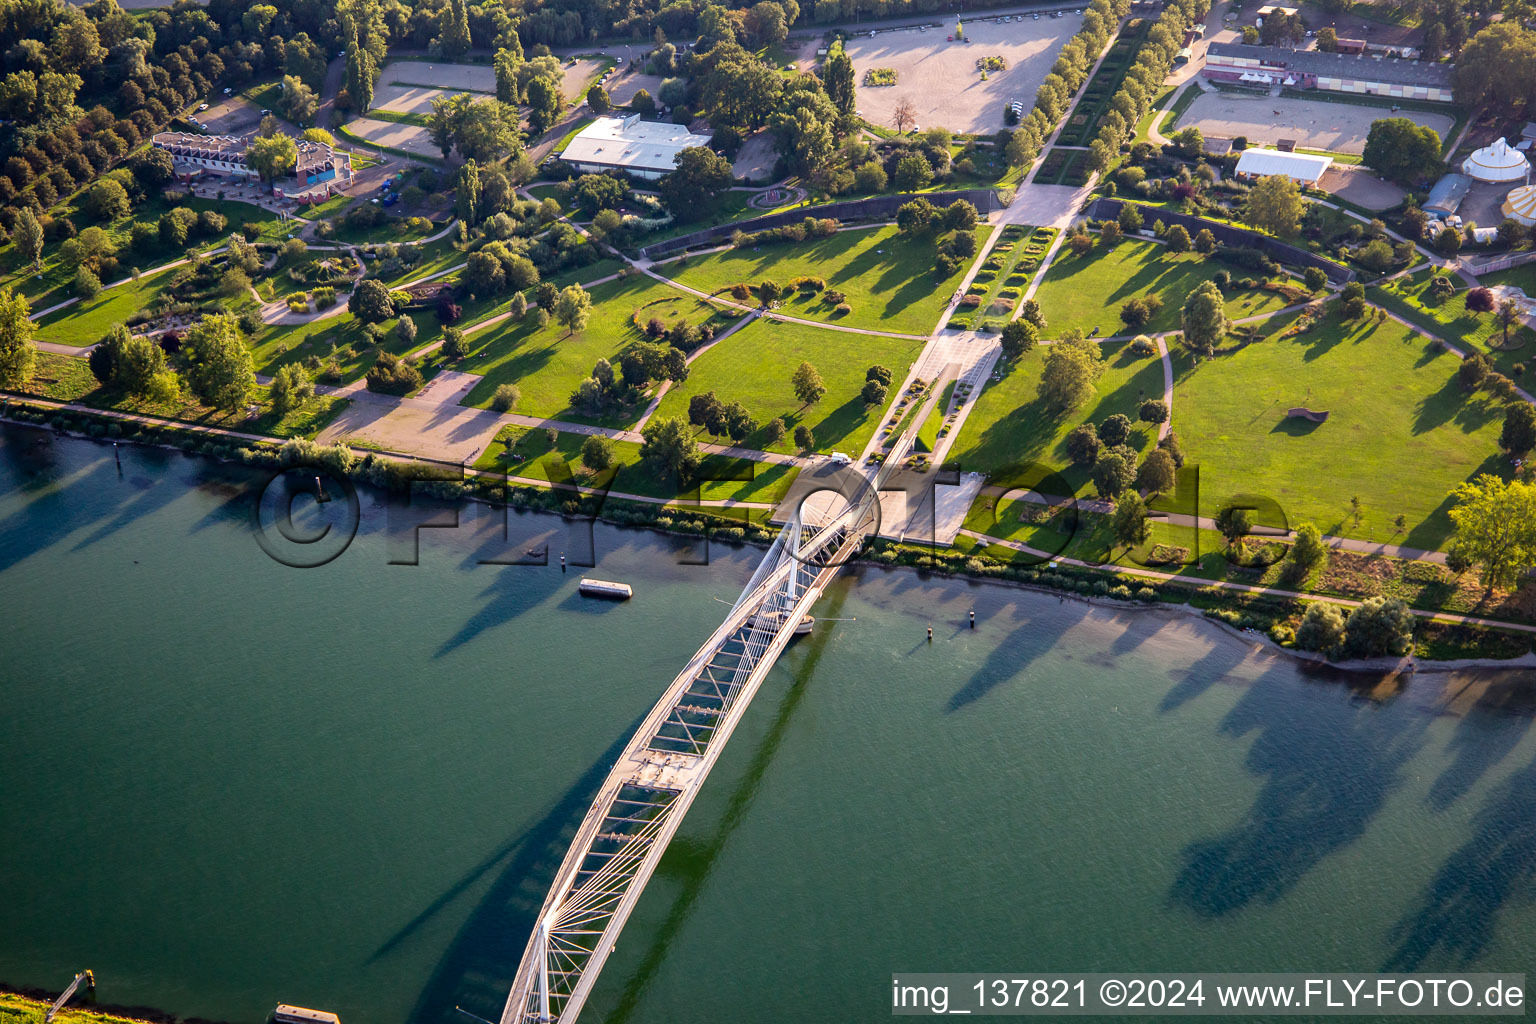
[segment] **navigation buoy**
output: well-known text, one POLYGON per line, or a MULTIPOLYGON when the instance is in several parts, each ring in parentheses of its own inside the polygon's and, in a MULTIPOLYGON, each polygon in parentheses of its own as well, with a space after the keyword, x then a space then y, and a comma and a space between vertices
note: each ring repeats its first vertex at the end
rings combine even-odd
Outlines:
POLYGON ((566 572, 566 558, 563 551, 560 556, 560 566, 563 574, 566 572))
POLYGON ((973 609, 969 613, 969 620, 970 628, 974 630, 976 623, 976 615, 973 609))
POLYGON ((927 640, 930 645, 933 641, 933 630, 931 626, 927 627, 927 640))

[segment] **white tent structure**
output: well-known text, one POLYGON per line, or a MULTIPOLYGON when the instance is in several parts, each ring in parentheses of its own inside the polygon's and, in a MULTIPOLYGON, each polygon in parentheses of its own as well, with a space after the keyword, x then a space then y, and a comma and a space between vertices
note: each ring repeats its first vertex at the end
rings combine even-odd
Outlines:
POLYGON ((1536 185, 1524 185, 1511 190, 1501 209, 1505 217, 1512 219, 1525 226, 1536 225, 1536 185))
POLYGON ((1498 183, 1523 181, 1527 180, 1530 170, 1529 162, 1524 154, 1509 146, 1502 137, 1488 146, 1476 151, 1462 163, 1463 172, 1477 181, 1498 183))

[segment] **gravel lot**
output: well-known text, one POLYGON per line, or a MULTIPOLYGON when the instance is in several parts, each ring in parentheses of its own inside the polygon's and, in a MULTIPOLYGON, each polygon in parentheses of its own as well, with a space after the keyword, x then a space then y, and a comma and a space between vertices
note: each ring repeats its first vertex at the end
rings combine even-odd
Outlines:
POLYGON ((495 90, 495 75, 491 66, 436 63, 421 61, 394 61, 385 66, 374 94, 374 108, 404 113, 430 113, 432 100, 440 96, 469 91, 493 95, 495 90))
POLYGON ((386 146, 409 153, 441 159, 441 152, 433 143, 426 129, 413 125, 375 120, 365 117, 353 120, 346 125, 347 130, 360 138, 378 145, 386 146))
POLYGON ((1279 139, 1294 139, 1299 147, 1354 154, 1362 153, 1371 122, 1382 117, 1405 117, 1420 125, 1431 127, 1444 138, 1455 122, 1451 115, 1408 110, 1391 111, 1384 107, 1353 105, 1331 101, 1213 92, 1197 97, 1175 127, 1197 126, 1204 135, 1225 138, 1244 136, 1253 144, 1272 144, 1279 139))
POLYGON ((1061 46, 1080 28, 1081 18, 1075 14, 1056 18, 965 21, 963 30, 969 42, 946 42, 955 25, 952 16, 942 18, 944 28, 907 28, 852 35, 844 45, 855 66, 859 108, 870 123, 889 127, 897 101, 908 98, 914 104, 920 128, 942 126, 957 132, 993 132, 1002 127, 1005 104, 1015 100, 1030 108, 1039 84, 1049 72, 1061 46), (891 87, 862 87, 864 72, 871 68, 895 68, 898 83, 891 87), (975 66, 979 57, 1003 56, 1008 67, 983 81, 975 66))

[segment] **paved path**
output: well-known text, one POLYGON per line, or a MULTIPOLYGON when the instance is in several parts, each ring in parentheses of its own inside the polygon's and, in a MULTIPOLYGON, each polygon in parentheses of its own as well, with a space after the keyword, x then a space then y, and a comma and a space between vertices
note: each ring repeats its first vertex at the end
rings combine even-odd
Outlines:
MULTIPOLYGON (((963 529, 959 533, 969 538, 1034 555, 1050 563, 1104 570, 1134 577, 1187 584, 1191 586, 1210 587, 1332 604, 1354 608, 1364 603, 1359 600, 1302 592, 1280 588, 1211 580, 1110 563, 1097 564, 1077 559, 1051 554, 1018 542, 998 539, 963 529)), ((1434 621, 1514 630, 1527 633, 1536 633, 1536 626, 1459 614, 1409 609, 1414 616, 1434 621)))

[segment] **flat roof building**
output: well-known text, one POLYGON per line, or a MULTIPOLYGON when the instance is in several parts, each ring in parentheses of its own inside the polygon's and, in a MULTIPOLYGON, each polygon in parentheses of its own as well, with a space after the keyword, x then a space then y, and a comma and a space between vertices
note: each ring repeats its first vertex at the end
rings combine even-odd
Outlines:
POLYGON ((643 121, 638 113, 625 117, 599 117, 570 140, 560 157, 565 161, 583 172, 600 172, 608 170, 621 170, 645 179, 657 179, 671 172, 676 167, 676 156, 685 149, 706 146, 713 136, 692 133, 684 126, 663 122, 643 121))
POLYGON ((1250 148, 1243 151, 1235 168, 1236 175, 1240 178, 1254 178, 1278 175, 1289 177, 1301 184, 1315 186, 1333 161, 1331 157, 1258 148, 1250 148))
POLYGON ((1296 50, 1239 43, 1210 43, 1202 75, 1214 81, 1248 84, 1266 89, 1277 84, 1287 87, 1398 98, 1453 102, 1451 66, 1410 59, 1296 50))

